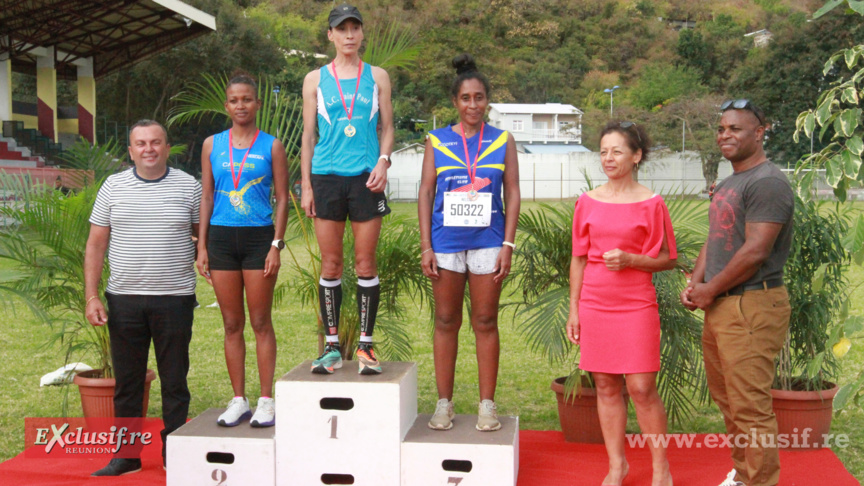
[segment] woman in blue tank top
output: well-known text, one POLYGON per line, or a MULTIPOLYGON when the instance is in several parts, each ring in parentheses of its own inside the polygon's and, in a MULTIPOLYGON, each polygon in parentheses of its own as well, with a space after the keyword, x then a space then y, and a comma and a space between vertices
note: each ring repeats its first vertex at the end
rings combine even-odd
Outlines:
POLYGON ((431 131, 427 138, 418 201, 423 273, 432 280, 435 304, 434 356, 436 381, 439 398, 435 411, 428 425, 432 429, 449 430, 454 416, 452 400, 459 330, 461 326, 465 284, 469 286, 471 302, 471 322, 476 338, 480 400, 476 430, 489 431, 501 429, 494 401, 499 359, 498 310, 502 281, 509 274, 520 205, 517 153, 513 137, 507 132, 483 123, 488 102, 489 84, 485 76, 479 72, 471 56, 463 53, 452 60, 457 76, 451 88, 452 100, 461 117, 458 124, 431 131))
POLYGON ((303 128, 301 158, 302 185, 301 204, 308 217, 312 217, 321 254, 321 278, 319 282, 320 313, 325 329, 326 346, 320 356, 312 364, 312 373, 331 373, 342 366, 342 354, 339 341, 338 328, 342 296, 343 242, 346 220, 350 219, 355 241, 355 269, 358 280, 357 301, 361 332, 356 354, 360 374, 378 374, 382 369, 374 354, 372 336, 379 302, 380 290, 375 254, 383 217, 390 212, 384 193, 394 138, 393 115, 389 76, 383 69, 365 64, 358 54, 364 37, 362 16, 354 6, 342 4, 330 11, 328 36, 337 53, 332 62, 307 74, 303 87, 303 128))
POLYGON ((275 425, 275 404, 272 398, 276 356, 276 343, 271 316, 273 294, 280 265, 280 250, 285 246, 283 241, 287 218, 288 192, 288 173, 286 152, 281 141, 257 128, 255 118, 261 103, 257 95, 257 85, 250 76, 241 75, 232 77, 227 86, 225 107, 232 121, 231 129, 210 137, 204 143, 202 151, 202 177, 201 224, 197 264, 199 272, 212 283, 222 315, 225 332, 225 356, 234 396, 226 410, 216 421, 223 426, 235 426, 251 416, 252 427, 267 427, 275 425), (245 395, 244 288, 251 326, 254 330, 261 394, 253 417, 245 395), (275 216, 271 202, 271 192, 276 195, 275 216))

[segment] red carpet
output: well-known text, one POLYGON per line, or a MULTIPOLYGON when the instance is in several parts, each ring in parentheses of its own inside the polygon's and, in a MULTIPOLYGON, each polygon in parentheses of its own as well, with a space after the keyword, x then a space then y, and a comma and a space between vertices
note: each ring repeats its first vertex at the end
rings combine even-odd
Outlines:
MULTIPOLYGON (((520 463, 519 486, 599 485, 606 472, 607 459, 603 445, 572 444, 564 442, 562 433, 553 431, 520 431, 520 463)), ((144 449, 143 470, 139 473, 119 478, 91 478, 88 474, 106 464, 106 460, 68 459, 28 459, 22 454, 0 465, 0 486, 61 486, 106 484, 128 486, 155 486, 165 484, 165 474, 161 463, 159 433, 162 423, 157 421, 147 427, 154 435, 154 443, 144 449)), ((780 484, 784 486, 810 486, 814 485, 851 486, 860 484, 829 449, 813 451, 781 451, 782 472, 780 484)), ((732 467, 728 449, 680 449, 671 444, 668 453, 675 485, 717 486, 732 467)), ((630 486, 650 484, 651 474, 650 455, 647 449, 628 450, 630 473, 623 485, 630 486)))

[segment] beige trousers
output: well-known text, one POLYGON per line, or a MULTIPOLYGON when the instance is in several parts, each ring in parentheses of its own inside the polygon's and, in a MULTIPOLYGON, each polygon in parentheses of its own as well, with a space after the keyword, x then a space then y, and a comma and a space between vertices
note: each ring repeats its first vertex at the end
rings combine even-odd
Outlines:
MULTIPOLYGON (((770 390, 775 374, 775 360, 785 340, 791 311, 785 286, 770 289, 746 291, 742 296, 719 297, 706 311, 702 342, 707 379, 710 392, 723 415, 728 434, 732 436, 732 457, 737 474, 736 480, 744 482, 748 486, 772 486, 778 484, 780 467, 776 440, 777 424, 773 411, 770 390), (742 434, 749 438, 746 447, 735 446, 735 438, 742 434)), ((739 445, 745 441, 737 440, 739 445)))

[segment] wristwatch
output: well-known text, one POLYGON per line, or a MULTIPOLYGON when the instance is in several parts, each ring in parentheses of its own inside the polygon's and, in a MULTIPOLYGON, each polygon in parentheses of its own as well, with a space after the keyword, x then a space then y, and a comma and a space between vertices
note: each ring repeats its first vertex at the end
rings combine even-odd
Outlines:
POLYGON ((392 167, 392 161, 390 155, 387 155, 383 154, 379 156, 379 160, 382 159, 384 159, 388 164, 388 169, 391 165, 392 167))
POLYGON ((273 241, 271 245, 272 246, 277 248, 277 249, 281 251, 285 248, 285 243, 282 239, 278 239, 273 241))

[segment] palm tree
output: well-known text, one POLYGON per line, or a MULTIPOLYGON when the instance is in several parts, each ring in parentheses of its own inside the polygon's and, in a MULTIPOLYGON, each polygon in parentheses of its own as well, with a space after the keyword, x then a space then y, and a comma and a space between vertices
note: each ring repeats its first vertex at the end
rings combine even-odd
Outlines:
MULTIPOLYGON (((573 362, 573 350, 566 336, 564 326, 569 314, 569 268, 571 259, 572 203, 561 203, 556 205, 542 204, 540 210, 530 210, 520 215, 519 228, 522 235, 520 246, 516 251, 521 262, 514 274, 517 287, 522 289, 522 301, 517 303, 514 318, 522 319, 517 328, 525 337, 530 348, 554 363, 573 362)), ((653 281, 656 288, 661 320, 661 367, 658 377, 658 388, 672 422, 679 422, 688 417, 694 410, 693 390, 698 393, 697 401, 706 400, 704 372, 701 359, 701 323, 694 314, 684 309, 679 303, 679 296, 686 282, 679 271, 668 271, 654 274, 653 281)), ((682 269, 691 268, 706 235, 704 206, 681 199, 672 199, 667 201, 675 230, 678 253, 678 267, 682 269)), ((571 394, 581 385, 583 373, 576 368, 567 380, 566 393, 571 394)))

